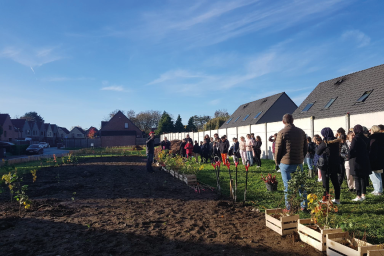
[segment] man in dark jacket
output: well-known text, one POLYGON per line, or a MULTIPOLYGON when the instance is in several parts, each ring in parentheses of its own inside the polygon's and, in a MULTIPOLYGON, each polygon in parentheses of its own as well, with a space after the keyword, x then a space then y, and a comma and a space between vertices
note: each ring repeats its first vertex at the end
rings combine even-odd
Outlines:
MULTIPOLYGON (((302 171, 303 167, 302 163, 307 152, 307 142, 305 132, 301 129, 296 127, 293 123, 294 120, 292 114, 285 114, 283 117, 283 121, 285 128, 279 131, 276 139, 275 152, 276 156, 275 159, 276 165, 279 165, 281 172, 284 185, 285 198, 285 202, 287 209, 290 209, 287 192, 288 192, 288 182, 291 178, 291 173, 295 172, 299 165, 302 171)), ((306 208, 306 201, 302 204, 302 208, 306 208)))
POLYGON ((186 144, 188 141, 193 145, 193 142, 189 135, 190 134, 187 134, 185 140, 186 144))
POLYGON ((313 178, 314 175, 313 170, 313 165, 314 167, 313 161, 315 153, 316 147, 315 143, 313 143, 311 137, 307 137, 308 148, 307 153, 305 157, 305 163, 307 163, 309 171, 308 172, 308 176, 309 178, 313 178))
POLYGON ((150 137, 147 139, 146 144, 147 163, 146 166, 148 172, 153 173, 154 171, 152 167, 153 160, 154 156, 154 142, 155 136, 154 132, 150 132, 149 135, 150 137))
POLYGON ((171 145, 170 141, 167 140, 167 137, 165 137, 163 141, 161 143, 161 149, 164 150, 170 150, 171 145))
POLYGON ((186 152, 185 145, 187 144, 185 139, 183 139, 181 144, 180 145, 179 152, 181 156, 182 157, 186 157, 186 152))
POLYGON ((380 132, 381 128, 378 126, 373 126, 371 129, 371 134, 369 138, 370 140, 370 146, 369 155, 371 168, 373 173, 369 176, 372 182, 374 189, 372 194, 377 196, 382 195, 383 190, 382 179, 382 175, 384 167, 384 134, 380 132))

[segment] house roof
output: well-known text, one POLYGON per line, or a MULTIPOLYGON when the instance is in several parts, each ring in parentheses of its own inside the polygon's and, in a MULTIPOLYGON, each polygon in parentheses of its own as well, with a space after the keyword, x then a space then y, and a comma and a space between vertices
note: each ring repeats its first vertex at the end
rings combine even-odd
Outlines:
POLYGON ((33 128, 35 121, 27 121, 31 129, 33 129, 33 128))
POLYGON ((47 129, 51 126, 50 125, 49 123, 44 123, 44 126, 45 130, 49 130, 47 129))
POLYGON ((110 122, 108 121, 102 121, 101 124, 101 128, 102 128, 110 122))
POLYGON ((42 122, 36 122, 37 125, 39 129, 40 130, 43 124, 42 122))
MULTIPOLYGON (((283 92, 265 98, 259 99, 255 101, 240 105, 238 108, 230 117, 220 128, 227 128, 257 124, 267 112, 283 94, 290 98, 283 92), (244 120, 244 119, 248 114, 249 116, 244 120)), ((281 116, 278 117, 281 118, 281 116)))
POLYGON ((76 129, 77 129, 83 134, 85 134, 85 131, 80 127, 76 127, 78 126, 74 127, 71 131, 71 132, 76 129))
POLYGON ((71 133, 64 127, 57 127, 61 129, 62 129, 63 132, 67 134, 71 133))
POLYGON ((28 120, 24 119, 11 119, 11 121, 14 127, 20 129, 22 129, 24 127, 25 123, 28 120))
POLYGON ((8 116, 9 118, 9 114, 0 114, 0 125, 2 126, 6 120, 7 118, 8 116))
POLYGON ((356 115, 366 113, 382 111, 384 110, 384 102, 382 97, 384 94, 384 64, 381 65, 322 82, 314 89, 293 114, 294 118, 298 119, 313 116, 316 118, 327 118, 346 115, 347 113, 356 115), (364 102, 357 102, 360 97, 366 92, 373 90, 364 102), (303 109, 310 103, 314 103, 312 107, 307 111, 303 113, 303 109), (333 103, 332 103, 328 109, 324 109, 331 99, 336 99, 333 103))

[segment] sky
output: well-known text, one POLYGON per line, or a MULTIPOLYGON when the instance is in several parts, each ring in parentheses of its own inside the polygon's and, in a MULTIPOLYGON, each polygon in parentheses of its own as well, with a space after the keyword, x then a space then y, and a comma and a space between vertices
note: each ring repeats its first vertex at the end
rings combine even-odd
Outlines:
POLYGON ((183 1, 169 0, 93 1, 15 1, 5 0, 0 2, 0 113, 9 113, 12 118, 34 110, 43 117, 46 122, 69 128, 76 125, 86 128, 91 126, 100 127, 100 122, 115 109, 140 111, 153 110, 166 111, 176 118, 179 113, 185 125, 192 115, 213 115, 216 109, 227 109, 230 114, 236 110, 239 105, 285 91, 298 106, 320 82, 378 65, 384 64, 384 1, 380 0, 272 0, 205 0, 183 1))

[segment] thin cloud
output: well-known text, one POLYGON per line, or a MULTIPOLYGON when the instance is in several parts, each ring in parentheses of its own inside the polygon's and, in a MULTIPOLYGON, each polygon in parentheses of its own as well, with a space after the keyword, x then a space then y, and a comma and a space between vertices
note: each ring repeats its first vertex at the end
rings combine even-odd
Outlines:
POLYGON ((124 91, 124 88, 122 86, 106 86, 108 87, 104 87, 99 90, 114 91, 120 92, 124 91))
POLYGON ((33 68, 31 66, 30 68, 35 75, 35 72, 33 68))
POLYGON ((358 46, 358 47, 362 47, 366 46, 370 44, 371 38, 362 32, 358 30, 348 30, 343 33, 341 37, 344 40, 352 40, 356 42, 358 46))
POLYGON ((15 47, 7 47, 0 51, 0 58, 7 58, 25 66, 33 68, 35 67, 39 67, 45 64, 60 60, 64 58, 64 57, 56 52, 57 47, 47 47, 38 49, 30 47, 19 48, 15 47))

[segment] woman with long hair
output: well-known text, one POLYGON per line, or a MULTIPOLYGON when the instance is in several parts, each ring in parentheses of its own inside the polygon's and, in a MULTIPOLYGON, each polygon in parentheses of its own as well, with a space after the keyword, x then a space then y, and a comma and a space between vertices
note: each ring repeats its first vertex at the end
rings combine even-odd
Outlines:
POLYGON ((344 164, 346 172, 347 182, 348 187, 350 192, 354 191, 355 189, 355 184, 354 179, 352 175, 350 175, 349 155, 349 152, 351 144, 351 143, 354 137, 354 133, 351 131, 349 131, 345 141, 344 142, 341 148, 341 157, 345 158, 344 159, 344 164))
POLYGON ((370 129, 371 134, 369 138, 370 140, 370 146, 369 155, 371 167, 373 173, 369 176, 372 182, 374 188, 373 195, 378 196, 382 194, 383 190, 382 182, 382 178, 381 174, 383 173, 384 165, 384 135, 381 131, 381 127, 375 125, 370 129))
POLYGON ((261 147, 262 143, 261 138, 260 136, 256 136, 255 146, 254 147, 255 159, 257 166, 257 167, 261 167, 261 147))
POLYGON ((355 136, 352 141, 349 152, 350 174, 354 177, 357 197, 352 201, 361 201, 365 200, 366 188, 367 185, 366 182, 367 177, 372 173, 371 170, 369 155, 370 142, 368 138, 364 135, 364 131, 362 125, 356 125, 353 129, 355 136))

